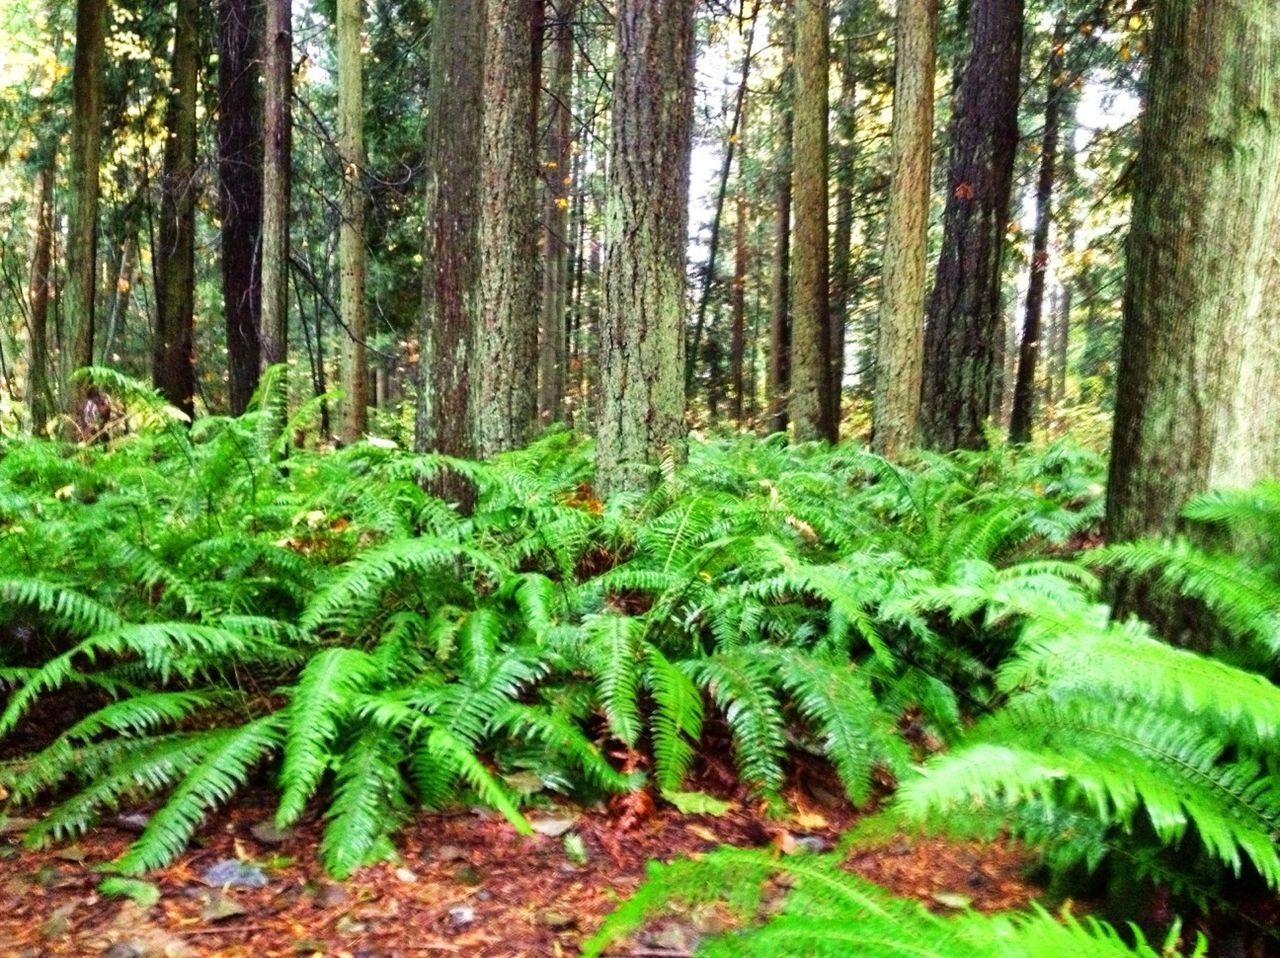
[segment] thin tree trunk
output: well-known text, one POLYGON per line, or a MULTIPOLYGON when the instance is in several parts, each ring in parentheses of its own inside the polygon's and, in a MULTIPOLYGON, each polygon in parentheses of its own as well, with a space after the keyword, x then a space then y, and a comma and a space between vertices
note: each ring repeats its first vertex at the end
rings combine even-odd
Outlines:
POLYGON ((833 240, 833 260, 831 266, 831 347, 831 391, 837 424, 841 421, 845 363, 845 351, 850 301, 852 293, 851 270, 851 250, 856 123, 856 82, 852 38, 846 37, 843 44, 843 54, 838 64, 841 81, 840 97, 836 109, 837 156, 835 173, 836 183, 836 207, 833 240))
POLYGON ((790 24, 791 0, 786 0, 779 29, 784 67, 777 99, 781 119, 776 158, 776 183, 774 221, 774 245, 770 295, 769 360, 766 372, 766 398, 768 405, 768 428, 770 432, 782 432, 787 430, 791 376, 791 338, 790 263, 792 188, 792 151, 794 127, 791 106, 793 95, 794 67, 791 63, 794 50, 794 33, 790 24))
MULTIPOLYGON (((1062 225, 1062 258, 1069 270, 1075 270, 1076 237, 1079 224, 1076 211, 1078 186, 1074 140, 1078 99, 1071 93, 1066 93, 1064 108, 1066 118, 1063 155, 1060 170, 1060 221, 1062 225)), ((1076 279, 1075 274, 1064 271, 1051 349, 1051 365, 1047 391, 1049 402, 1056 406, 1062 404, 1066 394, 1067 358, 1076 279)))
POLYGON ((701 348, 701 342, 706 323, 707 310, 715 285, 721 226, 729 179, 741 127, 753 53, 754 27, 760 9, 757 1, 749 20, 740 19, 746 40, 746 44, 724 157, 719 175, 715 206, 709 239, 708 256, 702 276, 702 284, 695 323, 686 357, 685 382, 686 393, 692 387, 696 365, 701 348))
POLYGON ((104 361, 113 355, 117 339, 121 336, 132 297, 132 289, 137 269, 138 245, 136 237, 131 235, 123 241, 120 257, 115 289, 111 302, 111 308, 102 350, 104 361))
POLYGON ((1115 541, 1172 534, 1179 526, 1179 512, 1191 496, 1216 486, 1242 487, 1280 472, 1280 269, 1280 126, 1280 7, 1268 0, 1171 1, 1156 8, 1147 106, 1135 174, 1122 343, 1106 513, 1108 536, 1115 541))
POLYGON ((53 407, 49 376, 48 323, 52 275, 52 216, 54 169, 54 154, 50 147, 45 163, 36 171, 33 203, 32 256, 28 287, 30 334, 30 368, 28 380, 28 399, 34 434, 44 434, 53 407))
MULTIPOLYGON (((482 151, 483 86, 486 16, 484 0, 443 0, 437 3, 432 35, 430 84, 427 99, 428 126, 425 154, 428 172, 425 259, 424 308, 420 324, 419 392, 415 443, 418 450, 472 458, 477 454, 473 408, 474 316, 479 270, 478 222, 480 209, 478 159, 482 151)), ((467 480, 446 471, 435 480, 433 492, 456 503, 468 510, 475 494, 467 480)))
POLYGON ((199 15, 199 0, 176 0, 172 84, 167 115, 156 286, 157 326, 153 344, 153 382, 160 393, 191 420, 194 416, 195 379, 194 362, 194 257, 197 130, 196 121, 198 58, 197 19, 199 15))
POLYGON ((256 48, 262 21, 261 0, 220 0, 218 5, 219 103, 218 115, 219 189, 221 217, 221 273, 228 355, 230 413, 237 415, 243 413, 257 387, 261 363, 261 255, 263 200, 263 151, 259 61, 256 48))
POLYGON ((1017 114, 1023 21, 1023 0, 972 0, 969 21, 969 54, 951 122, 951 153, 943 242, 926 330, 922 420, 924 444, 935 449, 980 448, 985 444, 984 425, 999 410, 999 365, 1006 325, 1001 308, 1001 269, 1010 205, 1014 156, 1018 140, 1017 114))
POLYGON ((573 20, 576 14, 576 0, 560 0, 554 27, 550 81, 545 162, 544 253, 541 331, 539 349, 539 414, 543 422, 556 422, 564 419, 568 361, 564 351, 568 291, 570 283, 570 191, 574 184, 571 124, 575 42, 573 20))
MULTIPOLYGON (((536 143, 531 124, 531 26, 526 5, 490 1, 484 67, 484 121, 481 162, 479 307, 476 332, 476 438, 479 455, 487 457, 528 443, 537 419, 539 261, 537 254, 539 211, 536 187, 536 143)), ((562 312, 558 349, 563 357, 565 348, 562 312)))
POLYGON ((1010 439, 1013 443, 1029 443, 1034 415, 1036 371, 1041 335, 1041 319, 1048 263, 1049 239, 1058 153, 1061 104, 1064 91, 1064 53, 1067 36, 1067 22, 1064 15, 1060 15, 1053 34, 1047 80, 1045 116, 1036 203, 1036 224, 1033 236, 1031 267, 1011 418, 1010 439))
POLYGON ((897 13, 893 118, 892 179, 888 205, 878 332, 873 420, 873 448, 882 455, 894 459, 916 444, 918 438, 922 384, 926 282, 938 13, 938 0, 899 0, 897 13))
MULTIPOLYGON (((67 285, 71 294, 65 298, 64 316, 70 343, 70 360, 73 369, 91 366, 94 358, 97 252, 102 103, 105 45, 105 0, 76 0, 76 38, 72 78, 72 110, 69 165, 67 264, 67 285)), ((86 396, 86 387, 82 384, 75 389, 65 391, 73 416, 86 396)))
POLYGON ((693 96, 694 56, 693 4, 687 0, 619 0, 616 15, 616 67, 607 190, 600 420, 597 425, 597 484, 602 495, 644 489, 655 479, 660 459, 678 455, 684 432, 684 380, 685 258, 693 96))
POLYGON ((369 334, 366 295, 367 251, 365 240, 366 198, 363 176, 365 167, 364 135, 362 34, 364 22, 364 0, 337 0, 339 156, 343 172, 341 219, 339 230, 340 294, 339 302, 346 345, 342 434, 349 443, 359 441, 368 429, 369 369, 367 342, 369 334))
POLYGON ((792 331, 790 412, 796 440, 824 439, 835 442, 838 430, 831 393, 831 339, 829 329, 828 141, 829 0, 796 0, 796 74, 793 187, 795 210, 794 292, 795 306, 792 331))
POLYGON ((731 336, 730 363, 732 386, 732 418, 740 425, 744 418, 745 388, 744 363, 746 328, 745 298, 748 269, 747 227, 748 213, 745 177, 741 158, 739 162, 735 217, 735 264, 731 300, 732 321, 731 336))
POLYGON ((264 114, 263 207, 261 275, 261 354, 264 367, 288 361, 288 294, 292 132, 291 104, 292 76, 291 0, 266 0, 266 25, 264 71, 264 114))

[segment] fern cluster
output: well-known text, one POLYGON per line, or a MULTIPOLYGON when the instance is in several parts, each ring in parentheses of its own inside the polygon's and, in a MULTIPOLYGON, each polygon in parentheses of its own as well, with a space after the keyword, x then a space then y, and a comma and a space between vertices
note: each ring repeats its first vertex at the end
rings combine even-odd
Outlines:
POLYGON ((963 718, 1000 695, 996 670, 1016 641, 1016 626, 997 613, 1006 593, 1043 595, 1070 588, 1080 572, 1043 554, 1063 547, 1097 518, 1099 463, 1063 445, 1033 456, 1009 451, 930 458, 903 469, 853 447, 827 449, 745 438, 702 444, 649 495, 599 502, 590 494, 590 447, 563 431, 487 464, 409 453, 374 442, 326 452, 290 448, 290 439, 315 413, 314 404, 287 421, 283 377, 273 372, 246 417, 204 419, 188 431, 145 386, 109 383, 134 409, 130 434, 87 448, 33 442, 8 448, 0 460, 0 625, 10 637, 0 653, 0 681, 7 690, 0 735, 18 735, 40 699, 74 690, 87 708, 47 746, 8 765, 1 780, 16 802, 65 797, 32 836, 49 841, 86 828, 107 808, 154 802, 150 826, 122 863, 137 872, 171 860, 209 812, 256 774, 274 775, 280 789, 279 824, 291 824, 321 795, 328 822, 322 857, 339 875, 386 851, 395 825, 412 805, 483 800, 523 827, 510 772, 532 772, 545 788, 580 795, 645 786, 603 757, 618 744, 629 748, 658 790, 680 799, 710 713, 724 716, 744 782, 767 797, 779 793, 794 748, 826 756, 856 803, 869 799, 874 781, 910 776, 913 755, 898 726, 910 711, 942 742, 959 736, 963 718), (476 488, 476 507, 465 515, 423 490, 442 468, 463 476, 476 488))

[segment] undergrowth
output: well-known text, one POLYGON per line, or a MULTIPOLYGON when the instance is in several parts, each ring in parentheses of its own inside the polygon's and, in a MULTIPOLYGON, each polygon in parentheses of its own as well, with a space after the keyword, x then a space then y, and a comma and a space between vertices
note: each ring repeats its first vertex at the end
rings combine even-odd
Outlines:
MULTIPOLYGON (((527 830, 521 809, 535 791, 584 799, 646 787, 687 807, 704 738, 726 728, 743 785, 775 805, 797 752, 828 760, 856 806, 894 792, 858 838, 917 823, 966 835, 1011 833, 1038 850, 1055 873, 1113 867, 1206 900, 1222 875, 1247 874, 1274 888, 1280 878, 1276 773, 1280 702, 1271 674, 1280 644, 1280 495, 1274 487, 1202 498, 1188 516, 1230 526, 1223 549, 1148 543, 1093 549, 1101 510, 1101 462, 1071 445, 922 457, 904 467, 847 444, 832 449, 743 436, 700 444, 648 494, 599 501, 591 491, 591 447, 563 430, 486 464, 410 453, 377 440, 324 452, 291 447, 317 410, 288 414, 283 377, 274 370, 248 415, 180 424, 151 391, 115 377, 105 385, 132 410, 130 433, 90 447, 29 440, 0 448, 0 744, 10 756, 0 775, 10 806, 54 801, 29 840, 60 841, 122 806, 150 808, 147 829, 117 865, 132 874, 171 862, 211 813, 254 779, 275 782, 279 826, 320 811, 327 822, 320 856, 336 876, 390 853, 396 827, 417 807, 481 801, 527 830), (1113 621, 1101 599, 1098 568, 1121 568, 1204 603, 1227 636, 1207 654, 1171 647, 1138 621, 1113 621), (466 478, 477 494, 468 514, 426 492, 442 469, 466 478)), ((1031 916, 1001 920, 999 936, 1109 935, 1104 928, 1031 916)), ((968 942, 972 923, 954 922, 945 933, 968 942)))

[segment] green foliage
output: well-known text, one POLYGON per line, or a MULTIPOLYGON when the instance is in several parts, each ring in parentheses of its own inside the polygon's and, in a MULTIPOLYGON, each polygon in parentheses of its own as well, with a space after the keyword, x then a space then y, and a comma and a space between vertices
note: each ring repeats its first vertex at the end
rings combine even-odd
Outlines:
POLYGON ((648 879, 638 892, 610 916, 599 931, 583 945, 584 957, 598 956, 673 903, 689 906, 701 903, 725 903, 744 927, 703 940, 695 953, 700 956, 861 955, 900 958, 904 955, 1010 958, 1057 958, 1064 955, 1174 957, 1173 944, 1161 950, 1151 946, 1134 930, 1132 946, 1113 928, 1092 918, 1080 920, 1065 912, 1059 920, 1042 909, 989 916, 969 912, 953 917, 938 917, 913 900, 899 898, 843 870, 835 856, 804 856, 778 859, 765 852, 723 849, 695 861, 680 860, 668 865, 651 865, 648 879))
POLYGON ((159 866, 178 853, 207 815, 253 778, 271 776, 279 789, 278 823, 294 823, 314 801, 326 808, 322 859, 338 875, 386 853, 396 825, 415 807, 476 800, 498 809, 518 830, 528 827, 503 774, 531 771, 546 789, 581 797, 648 786, 681 802, 708 721, 724 719, 744 784, 767 797, 779 793, 796 748, 828 758, 856 803, 871 799, 873 782, 908 776, 913 752, 898 732, 905 715, 944 742, 958 736, 964 702, 998 698, 997 667, 1015 643, 1020 603, 1076 586, 1075 568, 1038 558, 1086 528, 1096 515, 1098 462, 1067 448, 934 458, 900 468, 852 447, 825 449, 744 438, 702 445, 649 496, 600 503, 590 495, 590 448, 562 430, 487 464, 360 444, 328 453, 289 448, 296 422, 288 423, 284 375, 272 370, 246 416, 177 425, 150 390, 114 380, 105 384, 138 410, 135 431, 89 447, 26 442, 0 454, 0 629, 16 638, 0 645, 0 682, 7 688, 0 733, 21 739, 34 711, 74 699, 82 704, 49 745, 6 765, 0 779, 17 803, 62 799, 31 838, 51 841, 88 827, 105 808, 158 801, 151 826, 120 863, 131 873, 159 866), (423 491, 425 482, 446 467, 476 486, 477 506, 465 516, 423 491), (606 757, 621 745, 635 757, 624 773, 606 757))

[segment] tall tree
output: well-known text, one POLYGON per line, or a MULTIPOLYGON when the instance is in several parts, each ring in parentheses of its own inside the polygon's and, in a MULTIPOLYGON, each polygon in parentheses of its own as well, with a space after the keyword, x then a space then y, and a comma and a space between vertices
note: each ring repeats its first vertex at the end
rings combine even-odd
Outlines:
MULTIPOLYGON (((473 429, 473 316, 479 269, 478 225, 480 198, 476 164, 482 150, 483 85, 486 15, 484 0, 438 0, 432 24, 430 85, 428 89, 425 162, 427 166, 424 306, 419 325, 419 390, 415 440, 418 451, 435 451, 458 456, 474 456, 477 451, 473 429)), ((435 491, 466 506, 473 496, 469 485, 456 475, 445 474, 437 481, 435 491)))
POLYGON ((567 376, 567 345, 566 320, 570 282, 570 190, 573 185, 572 164, 572 104, 575 51, 574 21, 578 0, 560 0, 554 19, 547 25, 551 36, 551 61, 549 73, 546 147, 544 163, 545 196, 544 209, 544 255, 539 354, 539 414, 547 423, 563 419, 567 376))
POLYGON ((793 196, 795 205, 794 310, 792 330, 790 414, 797 439, 837 439, 838 424, 831 391, 831 338, 829 328, 828 137, 828 90, 830 13, 828 0, 796 0, 795 27, 795 71, 793 196))
POLYGON ((261 0, 220 0, 217 7, 219 108, 217 121, 219 188, 221 220, 221 272, 228 355, 230 413, 237 415, 244 411, 258 384, 261 362, 261 248, 263 205, 263 156, 260 66, 257 45, 262 19, 261 0))
POLYGON ((1064 60, 1068 26, 1065 15, 1060 15, 1053 34, 1046 83, 1045 115, 1036 198, 1036 221, 1033 237, 1031 264, 1011 417, 1010 438, 1013 443, 1027 443, 1030 439, 1034 410, 1036 369, 1040 346, 1043 305, 1049 253, 1049 240, 1058 154, 1060 116, 1065 87, 1064 60))
POLYGON ((943 241, 926 329, 922 420, 924 444, 937 449, 978 448, 984 445, 984 423, 997 411, 1000 398, 996 390, 1005 327, 1001 309, 1001 268, 1009 214, 1014 158, 1018 140, 1017 115, 1023 22, 1023 0, 971 0, 968 22, 969 53, 955 101, 950 128, 951 150, 943 241))
POLYGON ((338 56, 338 150, 343 174, 339 250, 340 276, 340 316, 346 343, 342 434, 348 442, 358 441, 367 430, 367 409, 369 400, 368 317, 366 298, 367 251, 365 238, 366 196, 364 179, 365 159, 363 127, 364 117, 362 33, 364 22, 364 0, 337 0, 336 21, 338 56))
MULTIPOLYGON (((68 333, 71 365, 76 368, 92 365, 94 356, 96 271, 98 235, 102 110, 105 40, 105 0, 76 0, 76 35, 72 79, 72 111, 69 156, 68 232, 67 241, 67 284, 70 295, 62 299, 68 333)), ((83 398, 83 389, 67 390, 73 414, 83 398)))
POLYGON ((261 294, 261 353, 263 366, 286 362, 288 354, 288 308, 290 248, 289 240, 292 142, 292 13, 291 0, 266 0, 264 67, 264 132, 261 294))
POLYGON ((36 171, 33 198, 32 253, 28 282, 28 311, 30 327, 30 347, 28 389, 28 400, 34 434, 43 434, 52 410, 49 376, 48 323, 52 281, 54 152, 50 144, 36 171))
POLYGON ((873 443, 876 451, 892 459, 916 443, 918 436, 924 357, 923 351, 935 78, 938 19, 938 0, 899 0, 897 13, 892 138, 892 177, 888 202, 878 334, 873 421, 873 443))
POLYGON ((518 447, 529 441, 537 416, 539 262, 537 252, 540 207, 537 201, 536 143, 533 123, 531 20, 528 4, 488 2, 488 24, 483 73, 484 110, 480 172, 479 271, 477 327, 474 334, 476 369, 475 431, 478 453, 485 457, 518 447))
POLYGON ((830 338, 831 392, 838 423, 841 413, 845 368, 845 351, 850 302, 853 293, 851 247, 854 203, 856 112, 857 90, 854 40, 851 31, 853 3, 845 6, 840 55, 837 64, 840 80, 840 94, 835 111, 836 137, 836 183, 835 218, 832 242, 830 321, 829 326, 830 338))
POLYGON ((194 259, 197 131, 196 122, 199 0, 176 0, 172 69, 172 87, 166 111, 166 138, 163 157, 163 172, 156 283, 157 321, 153 344, 153 382, 162 396, 193 419, 195 388, 193 326, 195 266, 194 259))
POLYGON ((616 13, 616 63, 607 189, 600 417, 597 426, 597 482, 602 494, 641 489, 651 482, 659 459, 674 452, 684 435, 684 380, 685 256, 692 117, 694 61, 693 3, 688 0, 619 0, 616 13))
POLYGON ((746 177, 743 160, 744 153, 739 156, 735 209, 734 272, 731 293, 731 327, 730 370, 732 389, 732 416, 735 422, 741 424, 744 418, 746 390, 746 379, 744 366, 746 339, 746 288, 749 264, 749 257, 747 237, 748 231, 749 208, 746 192, 746 177))
POLYGON ((1280 6, 1264 0, 1169 0, 1155 8, 1148 98, 1135 173, 1133 215, 1128 249, 1123 332, 1106 513, 1108 536, 1115 540, 1174 533, 1181 508, 1190 497, 1214 485, 1244 486, 1280 472, 1280 346, 1275 335, 1280 313, 1280 176, 1280 6))
POLYGON ((788 19, 792 11, 790 0, 785 0, 780 27, 783 66, 778 95, 780 119, 775 162, 774 239, 770 294, 769 351, 766 373, 766 394, 768 402, 768 429, 772 432, 786 431, 788 423, 788 401, 791 379, 791 271, 792 153, 794 126, 790 100, 793 92, 794 67, 791 62, 794 45, 794 34, 788 19))

